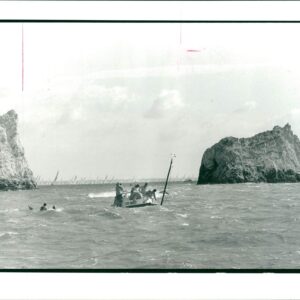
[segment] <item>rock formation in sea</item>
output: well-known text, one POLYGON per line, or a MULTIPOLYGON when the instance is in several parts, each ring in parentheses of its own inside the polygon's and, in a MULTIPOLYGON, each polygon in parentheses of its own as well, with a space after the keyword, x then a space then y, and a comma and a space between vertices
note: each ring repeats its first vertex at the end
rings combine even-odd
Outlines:
POLYGON ((287 124, 283 127, 275 126, 272 130, 263 132, 249 138, 243 138, 227 137, 222 140, 205 151, 202 160, 197 184, 218 183, 232 183, 255 182, 268 182, 272 183, 281 182, 295 182, 300 181, 300 142, 298 137, 294 135, 289 124, 287 124))
POLYGON ((10 110, 5 114, 0 117, 0 190, 7 190, 30 189, 36 188, 36 183, 34 179, 33 174, 28 165, 24 154, 24 150, 20 142, 18 132, 18 118, 17 114, 14 110, 10 110))

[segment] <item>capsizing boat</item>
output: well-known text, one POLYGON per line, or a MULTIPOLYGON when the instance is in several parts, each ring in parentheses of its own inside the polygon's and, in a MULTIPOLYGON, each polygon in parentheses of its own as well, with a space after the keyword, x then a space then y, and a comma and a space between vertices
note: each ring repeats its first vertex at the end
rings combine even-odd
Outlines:
MULTIPOLYGON (((142 207, 156 205, 158 204, 152 201, 154 200, 157 201, 156 195, 153 198, 152 194, 147 194, 143 195, 137 191, 138 197, 133 196, 133 199, 130 199, 130 193, 126 192, 123 195, 122 200, 115 197, 115 199, 113 205, 114 206, 127 208, 142 207)), ((167 193, 166 190, 168 182, 171 169, 172 168, 173 160, 176 156, 175 154, 172 154, 166 180, 165 183, 161 201, 159 205, 163 205, 164 199, 165 194, 167 193)), ((156 190, 153 190, 154 194, 154 196, 156 191, 156 190)))
POLYGON ((125 193, 123 197, 122 204, 123 205, 117 205, 116 196, 115 199, 113 206, 117 206, 125 208, 146 207, 144 206, 154 206, 158 204, 154 202, 153 199, 152 199, 147 196, 142 196, 141 194, 139 198, 130 199, 130 193, 125 193))

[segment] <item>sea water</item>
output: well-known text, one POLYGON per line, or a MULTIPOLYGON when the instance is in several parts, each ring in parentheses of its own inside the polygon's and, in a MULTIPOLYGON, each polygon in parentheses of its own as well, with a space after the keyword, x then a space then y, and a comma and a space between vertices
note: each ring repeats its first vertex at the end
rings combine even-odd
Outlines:
MULTIPOLYGON (((38 190, 0 192, 0 269, 13 268, 74 268, 105 269, 118 268, 133 269, 170 268, 174 269, 251 268, 300 268, 300 184, 244 184, 222 185, 201 185, 178 183, 171 183, 163 205, 138 208, 116 208, 111 206, 114 196, 114 185, 41 186, 38 190), (39 208, 45 201, 49 207, 56 205, 56 211, 39 212, 39 208), (34 210, 28 210, 29 204, 34 210)), ((163 187, 163 183, 151 185, 161 191, 163 187)))

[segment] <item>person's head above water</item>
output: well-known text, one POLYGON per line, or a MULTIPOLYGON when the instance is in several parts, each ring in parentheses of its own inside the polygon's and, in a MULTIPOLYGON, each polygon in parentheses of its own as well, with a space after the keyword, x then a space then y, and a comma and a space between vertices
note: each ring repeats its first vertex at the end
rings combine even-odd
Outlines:
POLYGON ((136 184, 135 187, 139 187, 139 184, 136 184))
POLYGON ((47 204, 48 203, 44 203, 43 206, 46 206, 47 204))

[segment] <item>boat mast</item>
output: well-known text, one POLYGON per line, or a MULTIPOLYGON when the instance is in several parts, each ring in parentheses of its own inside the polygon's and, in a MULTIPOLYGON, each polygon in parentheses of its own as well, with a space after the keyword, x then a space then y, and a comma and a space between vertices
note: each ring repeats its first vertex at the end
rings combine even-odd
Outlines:
POLYGON ((55 185, 54 184, 57 180, 59 173, 59 171, 57 171, 56 175, 53 181, 52 181, 51 185, 55 185))
POLYGON ((166 180, 165 184, 162 198, 160 206, 161 205, 163 205, 164 197, 165 195, 168 182, 170 173, 172 166, 173 162, 173 158, 176 157, 174 153, 171 158, 170 164, 166 180))

